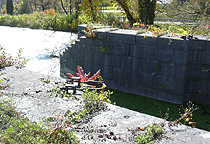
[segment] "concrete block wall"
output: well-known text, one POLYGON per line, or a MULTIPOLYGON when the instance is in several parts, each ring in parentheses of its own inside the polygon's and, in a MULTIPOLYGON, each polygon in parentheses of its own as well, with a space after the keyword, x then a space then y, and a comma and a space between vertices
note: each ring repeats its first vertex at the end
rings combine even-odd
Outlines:
POLYGON ((62 54, 60 58, 61 62, 61 75, 70 72, 75 74, 77 65, 82 66, 87 73, 90 72, 93 74, 99 69, 101 69, 101 74, 105 82, 109 88, 118 89, 124 91, 165 101, 180 104, 184 102, 184 101, 193 100, 199 101, 205 103, 210 103, 210 42, 206 40, 183 40, 179 38, 158 37, 153 37, 148 34, 146 38, 144 34, 137 34, 137 32, 132 30, 114 30, 110 28, 105 28, 97 29, 97 34, 95 39, 86 38, 82 31, 87 25, 80 25, 79 28, 78 40, 62 54))

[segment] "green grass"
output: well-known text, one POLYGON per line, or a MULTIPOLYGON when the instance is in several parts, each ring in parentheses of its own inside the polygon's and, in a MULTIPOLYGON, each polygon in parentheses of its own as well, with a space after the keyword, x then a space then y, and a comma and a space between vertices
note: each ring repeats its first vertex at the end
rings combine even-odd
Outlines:
POLYGON ((56 130, 54 130, 52 126, 50 126, 46 127, 45 125, 41 123, 39 124, 29 121, 29 119, 25 117, 20 113, 16 111, 16 109, 13 105, 12 106, 10 101, 3 100, 0 96, 0 142, 8 144, 11 143, 37 143, 41 144, 52 143, 79 143, 77 138, 74 132, 66 130, 60 125, 57 123, 56 127, 60 127, 56 130))
MULTIPOLYGON (((112 103, 116 102, 116 105, 127 108, 131 110, 137 111, 143 113, 162 118, 164 118, 166 113, 167 113, 167 109, 169 109, 169 116, 170 116, 169 120, 177 120, 175 119, 179 118, 179 109, 181 105, 179 105, 162 101, 161 101, 143 96, 137 95, 132 94, 124 92, 117 90, 111 90, 115 93, 112 94, 110 99, 112 103)), ((192 121, 197 123, 195 127, 209 131, 210 131, 210 105, 197 103, 193 103, 196 104, 199 108, 199 110, 198 110, 193 113, 193 117, 192 121)), ((182 105, 186 106, 186 102, 182 105)))

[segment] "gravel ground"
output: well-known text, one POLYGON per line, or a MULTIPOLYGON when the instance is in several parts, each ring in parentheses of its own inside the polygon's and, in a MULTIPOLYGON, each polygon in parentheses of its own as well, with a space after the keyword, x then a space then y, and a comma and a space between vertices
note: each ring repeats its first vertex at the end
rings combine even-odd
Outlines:
MULTIPOLYGON (((48 90, 50 90, 57 85, 66 81, 59 77, 45 75, 34 72, 24 69, 17 69, 13 67, 8 67, 1 71, 7 73, 3 76, 10 80, 8 82, 4 82, 8 84, 8 88, 3 91, 5 96, 12 100, 12 101, 19 111, 24 112, 27 117, 32 121, 41 122, 43 117, 48 117, 57 114, 63 115, 68 109, 72 111, 81 109, 81 105, 79 101, 71 99, 65 99, 50 97, 48 90), (46 83, 42 81, 43 79, 50 80, 50 83, 46 83)), ((88 143, 86 144, 95 143, 105 143, 109 144, 113 143, 122 144, 134 143, 133 140, 136 128, 140 127, 144 127, 149 124, 163 122, 167 123, 162 119, 152 116, 133 111, 114 105, 108 104, 108 110, 99 112, 93 115, 89 115, 87 119, 80 123, 73 125, 73 128, 76 132, 78 137, 81 139, 81 143, 88 143)), ((194 128, 189 127, 182 125, 170 128, 170 130, 165 124, 165 128, 166 134, 162 139, 156 141, 155 143, 162 144, 210 144, 210 132, 194 128)), ((78 96, 82 94, 79 92, 78 96)))

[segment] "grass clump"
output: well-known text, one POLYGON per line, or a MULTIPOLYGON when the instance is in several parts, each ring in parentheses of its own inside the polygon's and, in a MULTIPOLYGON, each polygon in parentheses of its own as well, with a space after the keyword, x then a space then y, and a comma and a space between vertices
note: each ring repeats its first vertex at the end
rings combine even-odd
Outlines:
POLYGON ((105 102, 110 102, 109 98, 112 93, 113 92, 108 91, 102 92, 97 92, 96 90, 92 91, 90 91, 87 89, 83 94, 82 96, 84 105, 84 109, 89 113, 93 113, 101 110, 105 110, 107 107, 107 106, 105 102))
POLYGON ((33 122, 30 121, 20 113, 16 111, 14 106, 11 105, 10 101, 7 101, 3 99, 1 99, 0 104, 0 113, 1 117, 0 118, 0 141, 4 143, 78 143, 78 139, 76 138, 75 133, 69 130, 67 130, 61 125, 57 124, 56 126, 54 125, 47 127, 43 124, 37 124, 33 122))
POLYGON ((156 125, 158 124, 151 124, 153 125, 148 125, 145 129, 141 130, 145 132, 138 134, 140 135, 136 137, 135 141, 139 144, 146 144, 151 143, 156 139, 160 138, 164 132, 164 129, 162 125, 160 124, 156 125))

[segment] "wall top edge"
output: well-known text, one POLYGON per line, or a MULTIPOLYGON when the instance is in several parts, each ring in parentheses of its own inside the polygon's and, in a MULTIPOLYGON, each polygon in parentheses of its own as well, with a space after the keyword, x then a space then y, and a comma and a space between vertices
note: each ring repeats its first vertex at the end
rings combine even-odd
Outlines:
MULTIPOLYGON (((179 40, 185 40, 178 35, 167 34, 156 36, 158 35, 153 35, 153 33, 151 32, 140 33, 136 30, 132 30, 124 29, 115 28, 108 26, 93 25, 92 27, 95 29, 96 29, 97 32, 101 33, 105 32, 104 33, 116 34, 123 35, 130 35, 134 36, 134 35, 138 37, 138 36, 140 37, 144 36, 142 37, 150 37, 155 39, 156 38, 170 39, 179 40)), ((194 35, 192 40, 195 41, 206 41, 210 42, 210 39, 206 38, 208 37, 198 35, 194 35), (198 39, 193 39, 196 37, 198 39)), ((89 26, 86 24, 82 24, 78 26, 79 28, 78 30, 84 29, 89 26)), ((83 31, 79 31, 79 33, 81 32, 83 31)))

